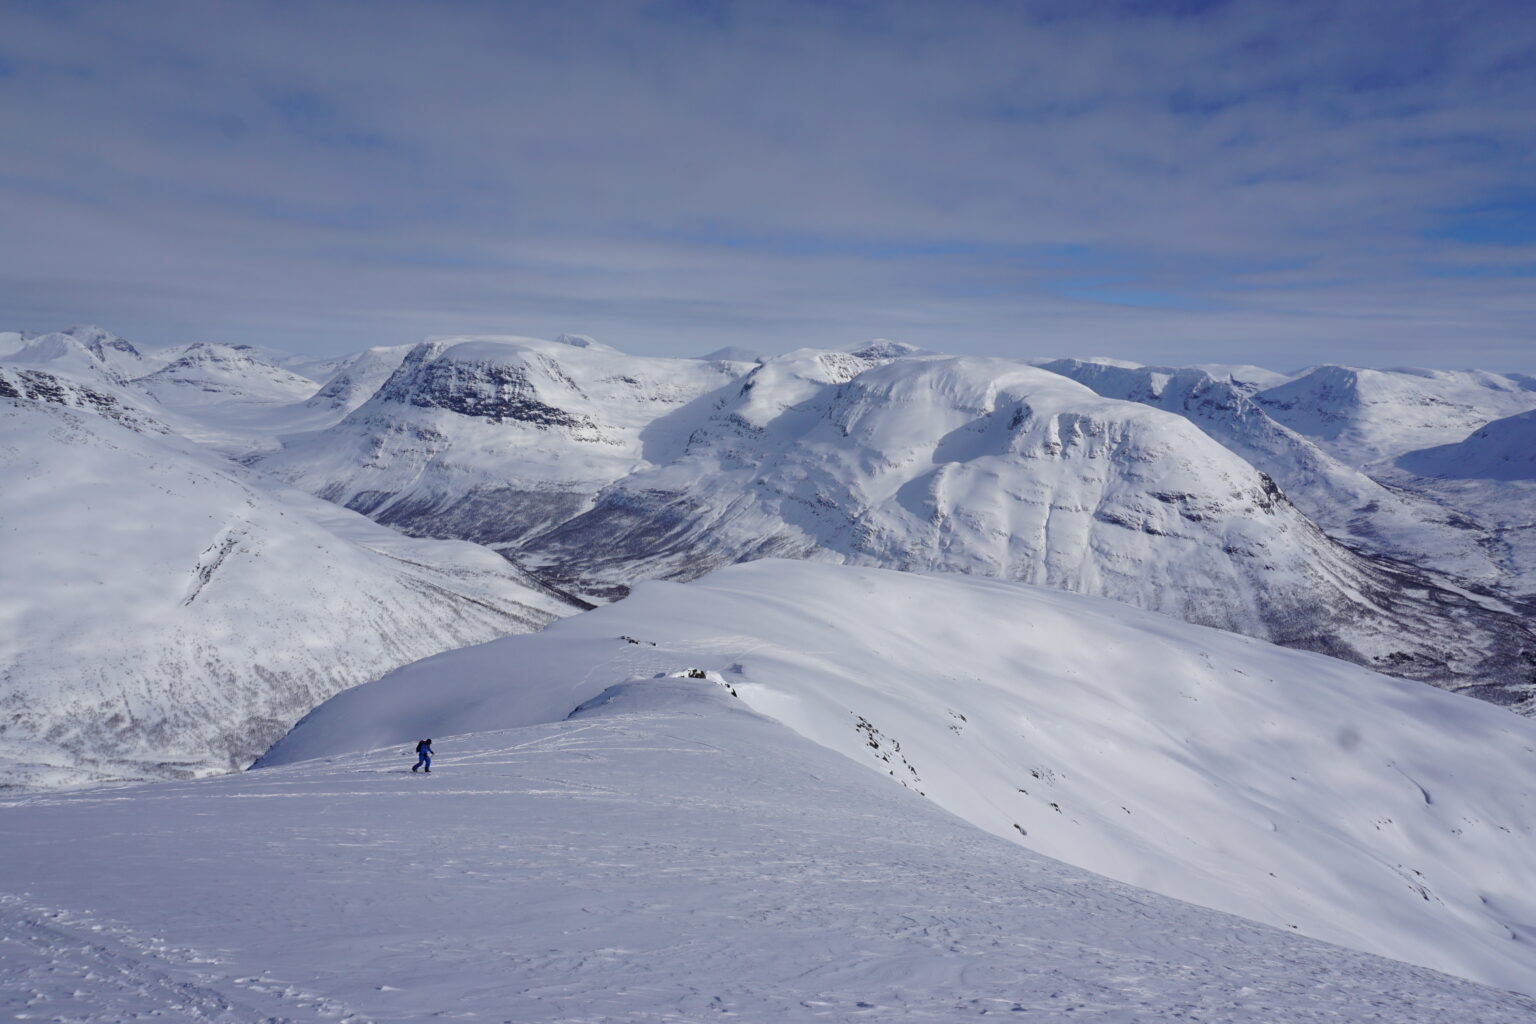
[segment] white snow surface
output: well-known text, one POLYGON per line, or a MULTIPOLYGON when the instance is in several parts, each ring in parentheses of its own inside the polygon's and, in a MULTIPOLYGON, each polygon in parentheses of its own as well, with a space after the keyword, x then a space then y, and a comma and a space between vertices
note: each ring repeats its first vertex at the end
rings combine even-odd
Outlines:
MULTIPOLYGON (((0 787, 207 773, 242 768, 321 699, 434 652, 538 627, 571 610, 490 551, 460 542, 410 540, 356 515, 293 490, 253 486, 236 467, 175 438, 146 435, 124 422, 52 400, 0 399, 0 561, 7 577, 0 604, 0 787)), ((103 393, 71 391, 50 377, 64 399, 103 393)), ((0 394, 6 393, 13 371, 0 367, 0 394)))
POLYGON ((328 500, 363 511, 382 522, 479 542, 508 542, 545 529, 587 508, 597 491, 641 466, 672 415, 747 371, 748 365, 715 361, 633 357, 598 344, 579 345, 527 338, 474 336, 434 339, 414 348, 381 389, 333 428, 289 437, 283 451, 263 458, 261 468, 328 500))
POLYGON ((1488 423, 1459 442, 1409 453, 1398 460, 1398 466, 1420 475, 1453 479, 1536 480, 1536 409, 1488 423))
POLYGON ((1410 451, 1456 441, 1490 421, 1536 408, 1536 383, 1527 377, 1471 370, 1461 371, 1410 369, 1377 370, 1325 364, 1278 386, 1259 391, 1255 398, 1273 418, 1300 433, 1313 438, 1346 464, 1369 469, 1387 464, 1410 451))
POLYGON ((613 685, 698 671, 740 701, 1000 838, 1124 882, 1335 943, 1526 992, 1536 992, 1536 724, 1472 699, 1108 602, 1015 583, 764 560, 726 569, 689 584, 644 583, 624 601, 523 636, 436 656, 339 695, 309 714, 257 767, 411 743, 430 734, 442 750, 457 749, 462 734, 556 721, 613 685))
POLYGON ((1264 376, 1253 367, 1160 367, 1118 366, 1095 361, 1063 359, 1038 364, 1086 385, 1102 396, 1138 402, 1183 416, 1224 446, 1276 480, 1292 502, 1330 534, 1374 553, 1469 580, 1493 584, 1513 582, 1510 567, 1496 559, 1489 529, 1480 529, 1465 515, 1425 495, 1386 485, 1327 453, 1320 443, 1274 420, 1252 394, 1264 376))
MULTIPOLYGON (((639 579, 689 579, 725 563, 779 556, 1021 579, 1121 601, 1450 686, 1481 686, 1490 699, 1527 706, 1532 688, 1516 661, 1533 640, 1525 622, 1494 603, 1336 544, 1238 454, 1180 415, 1104 396, 1048 370, 1005 360, 928 355, 882 340, 849 351, 799 350, 756 364, 637 358, 605 349, 517 338, 447 338, 417 346, 376 394, 333 427, 286 438, 258 467, 324 498, 411 533, 491 544, 568 589, 610 599, 639 579)), ((1245 394, 1221 383, 1254 416, 1225 422, 1229 442, 1287 467, 1289 480, 1323 481, 1308 491, 1313 509, 1351 503, 1331 519, 1349 534, 1388 536, 1376 548, 1459 572, 1459 579, 1495 579, 1502 572, 1477 539, 1430 503, 1403 500, 1270 419, 1245 394), (1354 529, 1359 507, 1378 509, 1354 529)))
POLYGON ((346 1020, 361 1024, 454 1020, 578 1024, 675 1021, 952 1021, 977 1017, 1134 1024, 1179 1020, 1255 1024, 1507 1024, 1536 1015, 1532 999, 1303 938, 1121 885, 984 834, 917 796, 766 719, 710 682, 666 680, 616 686, 568 721, 440 739, 435 774, 413 777, 402 746, 217 779, 7 801, 0 808, 7 838, 0 851, 0 1010, 18 1018, 102 1024, 165 1019, 223 1024, 346 1020))

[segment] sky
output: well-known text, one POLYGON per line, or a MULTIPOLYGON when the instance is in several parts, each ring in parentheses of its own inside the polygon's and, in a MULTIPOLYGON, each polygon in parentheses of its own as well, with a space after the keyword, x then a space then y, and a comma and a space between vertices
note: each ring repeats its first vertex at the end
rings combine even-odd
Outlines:
POLYGON ((589 334, 630 353, 689 356, 728 345, 769 352, 891 338, 936 350, 1027 358, 1106 355, 1149 363, 1241 362, 1287 370, 1318 362, 1536 370, 1536 5, 1524 0, 1218 2, 1214 0, 838 2, 684 0, 340 2, 0 2, 0 329, 44 331, 90 321, 147 344, 221 341, 324 354, 456 333, 589 334))

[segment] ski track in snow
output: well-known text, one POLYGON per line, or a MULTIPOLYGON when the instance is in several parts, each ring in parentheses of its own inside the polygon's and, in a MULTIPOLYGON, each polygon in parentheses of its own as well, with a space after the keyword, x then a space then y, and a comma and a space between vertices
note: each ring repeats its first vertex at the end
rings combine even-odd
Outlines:
POLYGON ((433 776, 413 776, 396 748, 210 780, 14 799, 0 804, 8 841, 0 853, 0 1011, 13 1019, 98 1023, 155 1019, 223 1022, 488 1020, 513 1022, 962 1020, 995 1013, 1022 1020, 1133 1022, 1509 1022, 1536 1017, 1536 1002, 1430 971, 1337 948, 1111 882, 983 834, 887 781, 751 712, 711 683, 663 681, 632 687, 566 723, 443 739, 433 776))

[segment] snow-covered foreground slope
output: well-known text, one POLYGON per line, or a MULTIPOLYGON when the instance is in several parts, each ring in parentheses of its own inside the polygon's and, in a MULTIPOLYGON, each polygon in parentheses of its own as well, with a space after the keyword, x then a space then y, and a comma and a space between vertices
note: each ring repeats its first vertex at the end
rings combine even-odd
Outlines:
POLYGON ((0 850, 0 1008, 18 1017, 102 1024, 153 1018, 221 1022, 344 1020, 400 1024, 431 1019, 548 1022, 963 1020, 978 1016, 1110 1024, 1179 1020, 1258 1024, 1388 1020, 1394 1024, 1507 1024, 1536 1015, 1532 999, 1273 930, 1099 878, 977 831, 915 795, 761 717, 711 683, 676 681, 618 688, 568 721, 444 740, 433 776, 411 776, 402 747, 226 778, 21 800, 0 807, 7 840, 0 850))
POLYGON ((571 609, 491 552, 458 542, 411 541, 355 515, 299 493, 259 490, 236 475, 237 469, 173 438, 140 433, 132 416, 112 419, 111 394, 78 388, 38 371, 0 371, 0 560, 6 580, 0 599, 0 787, 227 771, 247 764, 310 708, 332 694, 437 651, 539 627, 571 609))
POLYGON ((686 585, 647 582, 622 602, 551 626, 544 632, 436 656, 332 699, 312 713, 257 765, 276 765, 433 736, 445 752, 456 748, 445 736, 559 719, 609 686, 697 669, 750 706, 1002 838, 1126 882, 1333 942, 1524 991, 1536 991, 1536 724, 1473 700, 1116 604, 1021 584, 766 560, 731 568, 686 585))

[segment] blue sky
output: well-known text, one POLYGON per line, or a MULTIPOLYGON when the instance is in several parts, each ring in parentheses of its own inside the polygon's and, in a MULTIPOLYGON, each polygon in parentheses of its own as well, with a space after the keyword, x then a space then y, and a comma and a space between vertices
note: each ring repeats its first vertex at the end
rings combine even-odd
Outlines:
POLYGON ((1111 355, 1148 362, 1234 361, 1290 368, 1317 361, 1536 369, 1536 5, 1520 2, 933 2, 929 3, 669 2, 0 2, 0 329, 44 330, 90 320, 149 343, 210 339, 325 352, 454 332, 587 333, 629 351, 689 355, 729 344, 772 350, 890 337, 945 351, 1021 356, 1111 355))

